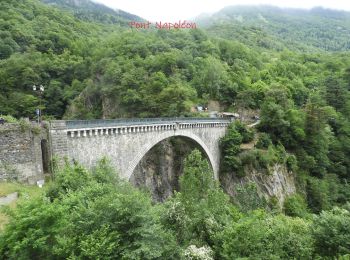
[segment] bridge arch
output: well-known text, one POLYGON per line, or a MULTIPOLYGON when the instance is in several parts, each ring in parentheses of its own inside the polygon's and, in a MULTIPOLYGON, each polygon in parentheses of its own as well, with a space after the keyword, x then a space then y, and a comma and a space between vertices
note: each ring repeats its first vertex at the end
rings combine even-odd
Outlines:
POLYGON ((220 138, 225 135, 229 121, 221 119, 201 118, 171 119, 167 118, 165 119, 151 119, 109 120, 75 121, 54 121, 50 123, 49 137, 51 151, 50 155, 60 158, 68 157, 77 161, 89 168, 95 166, 97 161, 103 157, 108 157, 123 179, 129 180, 138 164, 146 154, 153 147, 160 142, 170 137, 182 136, 187 138, 198 144, 207 156, 214 172, 214 177, 218 180, 218 175, 220 160, 220 148, 219 146, 220 138))
POLYGON ((208 159, 214 174, 214 176, 217 180, 217 175, 216 162, 214 157, 210 150, 200 137, 190 132, 181 133, 177 133, 171 132, 170 133, 166 133, 158 135, 157 138, 154 138, 145 144, 141 147, 140 148, 138 152, 133 159, 133 160, 129 162, 129 164, 126 169, 126 175, 129 180, 135 169, 144 156, 156 145, 161 142, 171 137, 184 137, 189 139, 193 141, 199 145, 205 153, 208 159))

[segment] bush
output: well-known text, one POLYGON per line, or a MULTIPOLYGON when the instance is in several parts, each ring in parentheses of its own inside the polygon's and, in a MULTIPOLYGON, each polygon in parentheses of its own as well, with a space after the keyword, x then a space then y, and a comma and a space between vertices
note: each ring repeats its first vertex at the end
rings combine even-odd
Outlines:
POLYGON ((213 252, 210 247, 204 246, 199 248, 194 245, 191 245, 185 250, 184 255, 184 259, 193 260, 213 260, 213 252))
POLYGON ((97 168, 94 175, 78 165, 67 165, 54 180, 54 184, 49 193, 51 199, 44 197, 35 200, 27 201, 13 212, 13 218, 0 235, 0 259, 175 259, 179 259, 179 253, 174 236, 169 230, 165 230, 161 223, 157 207, 153 206, 149 195, 145 194, 123 181, 117 181, 109 184, 110 176, 103 177, 105 171, 109 171, 109 166, 104 160, 97 168), (95 180, 94 176, 99 176, 95 180))
POLYGON ((296 156, 294 155, 289 154, 288 156, 287 154, 286 162, 286 166, 288 171, 291 172, 296 173, 296 172, 298 169, 298 162, 296 156))
POLYGON ((243 143, 247 143, 251 142, 254 138, 254 131, 252 129, 248 129, 244 124, 238 121, 237 120, 234 124, 234 125, 236 129, 240 134, 242 137, 242 141, 243 143))
POLYGON ((268 153, 257 150, 256 153, 256 159, 258 164, 258 168, 256 169, 267 170, 268 170, 269 165, 273 163, 274 162, 274 158, 270 156, 274 154, 268 153))
POLYGON ((232 223, 224 232, 224 241, 222 255, 223 259, 284 259, 312 259, 313 251, 313 240, 309 223, 305 220, 298 218, 293 218, 282 215, 272 216, 261 211, 257 211, 246 217, 241 219, 237 222, 232 223))
POLYGON ((240 165, 236 165, 238 166, 235 169, 237 173, 244 172, 243 176, 245 176, 244 170, 245 166, 249 166, 253 168, 266 174, 269 174, 269 167, 274 164, 278 162, 278 159, 276 151, 273 146, 270 146, 268 150, 261 150, 255 149, 244 152, 237 156, 240 160, 240 165))
POLYGON ((329 211, 323 211, 319 216, 315 216, 314 222, 312 226, 313 234, 315 241, 315 246, 317 254, 323 257, 328 257, 333 259, 333 257, 348 254, 350 254, 350 212, 345 209, 335 208, 329 211))
POLYGON ((284 212, 285 214, 292 217, 304 217, 308 214, 307 209, 307 205, 305 200, 302 196, 298 194, 294 194, 294 195, 287 197, 284 202, 284 208, 283 206, 284 212))
POLYGON ((1 117, 6 121, 4 122, 11 123, 17 123, 18 121, 16 118, 10 115, 5 115, 1 117))
POLYGON ((24 132, 30 129, 31 129, 31 125, 29 121, 28 123, 28 121, 24 119, 21 119, 17 122, 19 122, 19 125, 22 132, 24 132))
POLYGON ((267 149, 271 144, 272 146, 272 142, 270 136, 266 133, 261 133, 259 136, 258 140, 255 146, 256 148, 261 149, 267 149))
POLYGON ((43 198, 35 198, 34 200, 28 201, 18 206, 17 210, 12 214, 10 222, 5 228, 4 232, 0 234, 0 259, 55 259, 54 248, 57 244, 57 235, 65 232, 65 229, 68 224, 67 216, 68 212, 67 208, 63 205, 58 203, 51 203, 43 198))
POLYGON ((66 160, 65 166, 54 175, 54 181, 49 187, 47 192, 47 196, 53 201, 55 199, 60 198, 67 194, 68 192, 72 192, 76 191, 89 183, 92 179, 92 175, 83 167, 77 164, 70 165, 66 160))

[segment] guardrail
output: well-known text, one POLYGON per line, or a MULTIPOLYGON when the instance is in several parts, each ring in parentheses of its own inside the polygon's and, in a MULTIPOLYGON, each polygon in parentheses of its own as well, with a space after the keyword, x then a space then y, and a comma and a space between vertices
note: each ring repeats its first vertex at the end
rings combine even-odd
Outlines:
POLYGON ((231 121, 230 119, 218 118, 192 118, 177 117, 173 118, 142 118, 120 119, 108 119, 86 120, 67 120, 66 125, 68 129, 93 127, 114 126, 118 126, 123 125, 121 126, 136 125, 148 125, 168 123, 186 123, 191 122, 196 123, 196 122, 200 123, 207 122, 224 122, 226 123, 231 121))

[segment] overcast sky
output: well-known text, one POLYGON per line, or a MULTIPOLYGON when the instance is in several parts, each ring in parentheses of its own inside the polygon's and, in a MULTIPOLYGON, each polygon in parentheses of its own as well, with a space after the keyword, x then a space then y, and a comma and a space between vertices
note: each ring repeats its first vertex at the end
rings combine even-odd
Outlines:
POLYGON ((102 3, 110 7, 120 9, 135 14, 151 21, 175 21, 180 19, 182 20, 195 17, 202 13, 212 13, 217 11, 226 6, 241 4, 269 4, 284 7, 311 8, 317 6, 321 6, 336 9, 350 10, 350 0, 93 0, 93 1, 102 3))

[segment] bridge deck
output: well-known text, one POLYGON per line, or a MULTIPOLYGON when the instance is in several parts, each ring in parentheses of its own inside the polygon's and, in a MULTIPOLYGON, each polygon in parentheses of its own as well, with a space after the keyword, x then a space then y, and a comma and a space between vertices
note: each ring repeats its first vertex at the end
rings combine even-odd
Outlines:
POLYGON ((141 118, 129 119, 114 119, 82 120, 67 120, 66 125, 68 129, 86 128, 101 127, 123 126, 142 125, 154 125, 163 124, 186 123, 226 123, 231 121, 230 119, 218 118, 188 118, 179 117, 175 118, 145 118, 139 119, 141 118))

